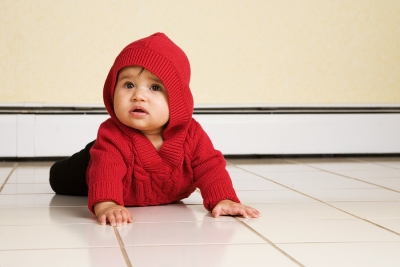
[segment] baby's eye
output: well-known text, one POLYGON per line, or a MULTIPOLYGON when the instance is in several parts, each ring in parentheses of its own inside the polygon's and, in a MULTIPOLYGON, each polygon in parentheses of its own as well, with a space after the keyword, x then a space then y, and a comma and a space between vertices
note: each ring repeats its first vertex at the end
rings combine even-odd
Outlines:
POLYGON ((153 85, 149 88, 154 91, 158 91, 163 90, 161 89, 163 88, 158 85, 153 85))
POLYGON ((124 84, 125 88, 131 89, 135 87, 134 86, 132 83, 128 82, 126 84, 125 82, 125 86, 124 84))

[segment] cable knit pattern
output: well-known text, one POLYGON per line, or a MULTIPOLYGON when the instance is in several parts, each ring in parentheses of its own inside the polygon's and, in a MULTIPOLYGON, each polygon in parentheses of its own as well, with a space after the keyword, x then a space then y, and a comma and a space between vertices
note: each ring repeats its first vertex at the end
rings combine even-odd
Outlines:
POLYGON ((97 139, 90 152, 91 156, 87 176, 87 182, 89 186, 89 208, 93 211, 94 204, 104 201, 113 201, 123 206, 141 206, 167 204, 178 201, 189 196, 196 188, 200 189, 206 209, 211 210, 220 200, 227 199, 239 202, 225 167, 225 161, 221 153, 213 148, 212 142, 198 123, 192 118, 193 108, 193 99, 189 88, 190 74, 190 65, 184 52, 162 33, 157 33, 148 37, 132 43, 122 50, 116 59, 108 75, 104 86, 103 95, 105 105, 111 117, 100 126, 97 139), (142 66, 157 76, 164 84, 168 93, 170 116, 169 122, 163 132, 164 143, 158 152, 150 141, 139 131, 126 126, 117 119, 114 112, 113 99, 115 85, 119 70, 124 67, 133 65, 142 66))

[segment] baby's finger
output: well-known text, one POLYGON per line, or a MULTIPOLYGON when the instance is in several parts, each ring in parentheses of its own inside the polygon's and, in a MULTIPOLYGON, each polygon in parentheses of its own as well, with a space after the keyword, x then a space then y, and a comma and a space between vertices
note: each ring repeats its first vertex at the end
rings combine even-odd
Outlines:
POLYGON ((106 215, 103 215, 98 218, 98 219, 101 225, 106 225, 106 215))
POLYGON ((111 226, 116 226, 116 221, 115 217, 113 213, 109 213, 108 215, 107 213, 107 218, 111 226))
POLYGON ((128 211, 127 210, 129 219, 128 222, 131 223, 132 223, 132 214, 128 211))
POLYGON ((127 212, 128 216, 127 217, 127 223, 132 223, 132 216, 130 212, 127 212))
POLYGON ((212 210, 212 214, 214 218, 216 218, 220 216, 221 214, 221 208, 217 206, 212 210))
POLYGON ((122 210, 121 213, 122 220, 122 224, 127 224, 129 221, 129 212, 128 212, 124 210, 122 210))
POLYGON ((248 214, 253 218, 258 218, 260 215, 259 211, 253 208, 250 208, 250 207, 246 209, 248 214))
POLYGON ((121 211, 119 210, 115 210, 113 214, 114 214, 116 224, 118 225, 122 225, 123 219, 121 213, 121 211))
POLYGON ((246 210, 246 207, 241 207, 240 209, 239 207, 238 213, 243 216, 243 217, 247 219, 249 216, 246 210))

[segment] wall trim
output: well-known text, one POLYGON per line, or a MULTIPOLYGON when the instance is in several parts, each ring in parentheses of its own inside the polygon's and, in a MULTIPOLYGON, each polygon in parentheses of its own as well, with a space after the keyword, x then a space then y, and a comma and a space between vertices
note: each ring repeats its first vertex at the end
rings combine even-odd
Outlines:
MULTIPOLYGON (((326 105, 311 104, 307 105, 195 105, 194 110, 194 114, 208 114, 212 115, 219 114, 363 114, 386 113, 400 113, 400 104, 384 104, 344 105, 326 105)), ((0 103, 0 114, 52 114, 56 115, 63 114, 107 114, 107 112, 103 105, 76 105, 32 104, 19 104, 21 105, 0 103)))
MULTIPOLYGON (((247 156, 254 157, 258 155, 270 156, 319 155, 391 155, 400 153, 400 107, 392 106, 384 107, 243 107, 195 107, 194 118, 199 121, 209 135, 215 147, 227 156, 247 156)), ((98 127, 108 116, 102 107, 91 109, 79 107, 44 107, 3 107, 0 110, 0 158, 41 158, 64 157, 69 156, 83 148, 86 144, 95 139, 98 127)))

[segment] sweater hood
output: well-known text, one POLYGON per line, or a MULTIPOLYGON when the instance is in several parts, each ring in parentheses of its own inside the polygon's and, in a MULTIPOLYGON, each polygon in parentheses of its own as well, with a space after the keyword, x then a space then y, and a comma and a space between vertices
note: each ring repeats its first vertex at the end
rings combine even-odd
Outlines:
POLYGON ((134 65, 143 67, 153 73, 162 81, 166 88, 168 94, 169 108, 169 122, 163 132, 164 141, 177 137, 184 135, 191 120, 193 111, 193 98, 189 86, 191 70, 188 59, 184 52, 163 33, 155 33, 155 34, 131 43, 120 52, 110 70, 104 85, 103 96, 104 103, 107 110, 113 121, 124 131, 131 131, 132 129, 126 126, 119 121, 115 115, 113 102, 115 86, 119 71, 125 67, 134 65))

